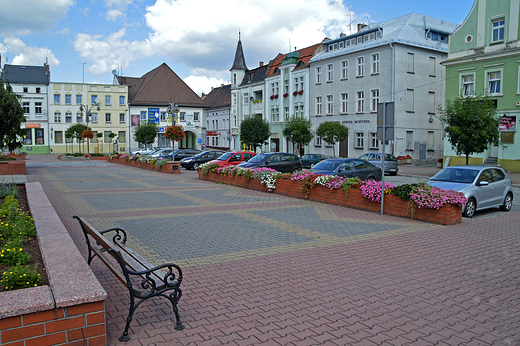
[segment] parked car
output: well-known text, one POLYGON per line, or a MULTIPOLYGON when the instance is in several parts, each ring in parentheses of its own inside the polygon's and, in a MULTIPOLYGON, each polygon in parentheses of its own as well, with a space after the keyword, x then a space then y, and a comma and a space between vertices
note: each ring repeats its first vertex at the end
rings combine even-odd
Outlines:
POLYGON ((215 159, 225 153, 224 151, 216 150, 210 151, 205 151, 194 156, 185 158, 180 161, 181 166, 187 169, 193 169, 197 170, 199 166, 205 163, 215 159))
POLYGON ((299 158, 297 155, 288 153, 275 152, 273 153, 264 153, 258 154, 250 159, 249 161, 240 163, 237 165, 238 167, 249 168, 268 167, 280 172, 285 173, 291 173, 300 170, 302 166, 299 158))
POLYGON ((468 165, 466 166, 451 166, 442 170, 432 177, 428 182, 429 185, 438 187, 445 190, 453 190, 462 192, 468 200, 466 205, 463 209, 463 215, 470 218, 474 216, 475 211, 496 207, 500 207, 502 211, 509 211, 512 206, 513 198, 512 185, 511 181, 503 169, 499 167, 492 167, 479 165, 477 166, 468 165))
POLYGON ((202 152, 202 150, 194 149, 179 149, 174 152, 174 155, 170 156, 170 157, 174 156, 174 161, 180 161, 185 158, 190 157, 192 157, 202 152))
POLYGON ((221 167, 232 165, 236 165, 242 162, 247 161, 257 154, 252 152, 246 151, 231 151, 225 153, 216 159, 209 162, 218 164, 221 167))
POLYGON ((332 175, 341 176, 346 178, 357 177, 362 180, 373 180, 380 181, 382 177, 382 172, 381 168, 361 159, 346 159, 327 159, 320 162, 311 168, 311 172, 326 175, 332 175))
MULTIPOLYGON (((399 168, 397 159, 394 155, 385 153, 385 157, 384 168, 385 174, 389 174, 394 176, 397 175, 399 168)), ((383 153, 366 153, 359 157, 359 158, 367 161, 379 167, 382 167, 382 161, 383 153)))
POLYGON ((323 160, 330 158, 322 154, 305 154, 300 157, 300 159, 303 168, 311 168, 319 162, 323 160))
POLYGON ((130 153, 133 155, 148 155, 160 149, 161 148, 153 147, 146 147, 144 148, 143 148, 133 152, 130 153))
POLYGON ((158 159, 164 159, 169 157, 167 156, 173 152, 173 149, 171 148, 164 148, 166 149, 161 149, 151 153, 152 154, 147 155, 147 156, 158 159))

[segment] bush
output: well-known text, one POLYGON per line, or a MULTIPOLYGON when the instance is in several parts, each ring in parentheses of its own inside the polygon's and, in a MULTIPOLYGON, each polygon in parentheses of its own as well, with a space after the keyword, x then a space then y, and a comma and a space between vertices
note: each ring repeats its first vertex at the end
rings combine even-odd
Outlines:
POLYGON ((41 281, 40 274, 37 273, 37 268, 31 270, 29 266, 23 266, 19 264, 2 273, 0 284, 8 290, 13 290, 32 287, 38 286, 41 281))
POLYGON ((3 184, 1 185, 0 186, 0 198, 3 198, 9 195, 13 195, 14 197, 18 197, 18 189, 16 185, 14 184, 3 184))
POLYGON ((15 239, 8 242, 1 248, 0 255, 0 262, 8 266, 14 266, 18 264, 25 264, 30 261, 31 257, 22 247, 22 243, 21 239, 15 239))

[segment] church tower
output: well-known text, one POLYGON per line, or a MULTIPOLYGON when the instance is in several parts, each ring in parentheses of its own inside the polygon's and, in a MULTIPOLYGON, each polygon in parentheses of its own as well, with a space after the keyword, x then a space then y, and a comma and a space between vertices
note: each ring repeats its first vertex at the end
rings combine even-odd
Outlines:
POLYGON ((238 43, 233 64, 230 70, 231 72, 231 87, 236 88, 242 81, 245 75, 247 68, 241 42, 240 35, 239 31, 239 39, 238 43))

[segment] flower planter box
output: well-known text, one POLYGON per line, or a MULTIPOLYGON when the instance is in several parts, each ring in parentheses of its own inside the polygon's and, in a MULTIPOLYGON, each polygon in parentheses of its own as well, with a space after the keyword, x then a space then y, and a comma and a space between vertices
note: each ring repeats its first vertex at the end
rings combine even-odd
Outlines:
POLYGON ((26 153, 18 154, 8 153, 10 154, 5 156, 3 154, 2 157, 5 158, 12 158, 16 160, 25 160, 26 158, 26 153))
MULTIPOLYGON (((381 209, 381 204, 370 200, 364 197, 359 189, 351 188, 346 196, 343 189, 339 189, 331 190, 326 187, 319 185, 312 187, 306 198, 301 189, 301 183, 285 179, 278 179, 276 183, 276 188, 271 192, 287 196, 305 199, 335 205, 375 212, 379 213, 381 209)), ((403 201, 399 197, 391 195, 384 195, 384 207, 383 214, 409 218, 444 225, 456 224, 461 223, 462 215, 462 211, 460 207, 455 205, 447 204, 439 209, 417 208, 412 210, 409 206, 408 201, 403 201)), ((219 174, 211 172, 206 176, 199 169, 199 179, 212 181, 262 191, 268 191, 267 187, 263 185, 258 181, 254 179, 248 179, 243 176, 223 176, 219 174)))
POLYGON ((155 165, 152 167, 150 163, 146 163, 136 160, 127 160, 126 157, 120 158, 115 157, 111 158, 107 157, 107 161, 112 163, 121 164, 133 167, 141 168, 171 174, 180 174, 181 170, 180 161, 175 161, 167 162, 159 168, 155 165))
POLYGON ((24 160, 17 160, 13 161, 0 161, 0 175, 26 175, 26 161, 24 160))
POLYGON ((405 159, 399 159, 398 162, 399 165, 403 165, 407 164, 407 160, 405 159))

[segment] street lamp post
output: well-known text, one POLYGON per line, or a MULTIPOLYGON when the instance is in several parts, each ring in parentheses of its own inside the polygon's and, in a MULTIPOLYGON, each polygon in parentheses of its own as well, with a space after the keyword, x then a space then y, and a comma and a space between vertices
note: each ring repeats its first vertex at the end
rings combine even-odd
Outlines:
POLYGON ((434 121, 433 117, 437 118, 441 123, 442 127, 442 137, 444 140, 445 136, 445 124, 443 119, 435 115, 431 114, 429 114, 430 116, 428 120, 428 121, 431 125, 434 121))
MULTIPOLYGON (((92 108, 94 108, 99 112, 100 110, 99 101, 96 97, 96 100, 93 101, 95 101, 89 109, 88 105, 80 105, 80 111, 85 114, 86 121, 87 125, 87 130, 88 128, 89 118, 92 114, 92 108)), ((87 136, 87 154, 89 154, 89 139, 87 136)))
MULTIPOLYGON (((180 111, 177 101, 173 102, 175 103, 171 103, 168 105, 167 112, 168 114, 172 116, 172 126, 175 126, 176 124, 175 118, 176 114, 180 111)), ((172 148, 173 152, 175 150, 174 146, 175 141, 172 141, 172 148)))

